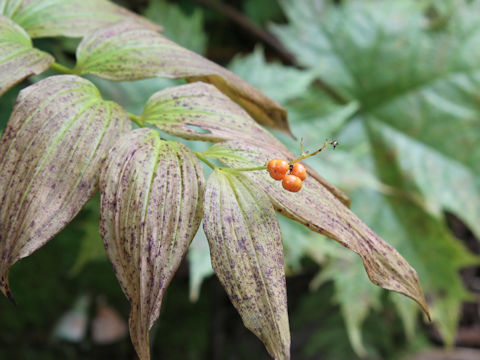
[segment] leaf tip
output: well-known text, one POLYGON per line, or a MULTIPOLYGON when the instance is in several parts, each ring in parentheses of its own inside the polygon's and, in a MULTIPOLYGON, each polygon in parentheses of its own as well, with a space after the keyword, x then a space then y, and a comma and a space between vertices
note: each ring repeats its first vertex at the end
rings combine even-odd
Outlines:
POLYGON ((8 278, 8 275, 2 275, 1 277, 0 284, 0 288, 2 292, 13 304, 13 305, 17 306, 17 304, 10 289, 8 278))

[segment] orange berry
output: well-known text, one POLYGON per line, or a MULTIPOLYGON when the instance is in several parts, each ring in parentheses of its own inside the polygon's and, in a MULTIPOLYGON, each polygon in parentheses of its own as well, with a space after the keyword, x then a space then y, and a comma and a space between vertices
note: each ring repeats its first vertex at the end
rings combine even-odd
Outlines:
POLYGON ((300 178, 294 175, 286 175, 283 179, 282 184, 283 188, 288 191, 293 192, 299 192, 302 187, 303 182, 300 178))
POLYGON ((294 175, 301 179, 302 181, 306 179, 307 175, 306 169, 304 165, 300 163, 297 162, 292 165, 291 168, 290 174, 293 175, 294 175))
POLYGON ((289 168, 289 165, 287 161, 282 159, 273 159, 271 160, 270 160, 267 166, 268 171, 271 177, 275 179, 276 180, 282 180, 285 176, 289 168))

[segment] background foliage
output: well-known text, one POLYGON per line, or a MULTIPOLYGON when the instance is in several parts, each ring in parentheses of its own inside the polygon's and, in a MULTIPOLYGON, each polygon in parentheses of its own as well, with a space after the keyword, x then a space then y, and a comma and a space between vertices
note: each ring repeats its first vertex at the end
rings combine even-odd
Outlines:
MULTIPOLYGON (((217 8, 219 1, 154 1, 122 3, 163 25, 165 34, 177 43, 219 61, 287 108, 293 131, 311 149, 327 138, 336 138, 342 146, 308 161, 323 177, 352 196, 352 209, 375 231, 394 246, 418 272, 434 317, 434 326, 424 326, 416 305, 402 296, 379 289, 369 282, 358 257, 332 242, 281 217, 287 269, 291 277, 287 280, 292 331, 292 357, 298 359, 348 359, 361 356, 372 358, 402 358, 436 344, 454 345, 459 323, 467 329, 479 326, 478 314, 472 317, 478 307, 478 257, 480 230, 480 104, 478 96, 480 84, 480 22, 475 16, 480 9, 480 1, 299 1, 275 0, 260 2, 251 0, 228 2, 236 11, 234 15, 217 8), (255 25, 276 35, 281 45, 254 35, 255 25), (250 21, 244 27, 231 23, 243 13, 250 21), (458 270, 471 267, 461 275, 458 270)), ((18 359, 87 358, 132 358, 133 352, 128 339, 106 346, 96 345, 89 334, 75 344, 53 336, 55 324, 83 293, 93 298, 101 295, 126 318, 129 307, 116 281, 96 230, 98 226, 98 199, 94 199, 58 237, 28 259, 13 267, 11 279, 19 306, 13 309, 6 299, 0 298, 0 358, 18 359)), ((253 353, 266 355, 260 343, 242 326, 217 281, 207 279, 211 272, 206 242, 201 229, 190 251, 187 264, 180 270, 167 293, 159 324, 155 329, 153 358, 244 359, 253 353)), ((133 113, 140 114, 147 98, 154 92, 179 81, 154 79, 125 83, 112 83, 91 77, 106 98, 115 99, 133 113)), ((49 52, 65 64, 72 63, 76 40, 40 39, 34 45, 49 52)), ((16 86, 0 98, 0 121, 3 127, 21 86, 16 86)), ((295 152, 298 142, 283 136, 282 140, 295 152)), ((97 312, 93 302, 83 315, 93 318, 97 312)))

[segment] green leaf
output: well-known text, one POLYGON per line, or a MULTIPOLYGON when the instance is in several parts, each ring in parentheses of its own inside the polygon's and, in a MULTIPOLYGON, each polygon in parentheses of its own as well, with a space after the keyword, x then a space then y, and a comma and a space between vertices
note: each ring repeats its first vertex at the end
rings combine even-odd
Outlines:
POLYGON ((20 7, 23 1, 24 0, 0 0, 0 14, 1 14, 7 17, 11 17, 20 7))
MULTIPOLYGON (((338 200, 332 193, 315 179, 307 176, 302 189, 299 193, 291 193, 284 190, 278 182, 271 178, 265 170, 245 172, 247 176, 266 192, 278 212, 303 224, 312 230, 325 235, 337 241, 345 247, 359 254, 362 259, 369 278, 373 283, 386 289, 399 292, 415 300, 428 316, 428 308, 420 284, 417 273, 392 246, 386 243, 368 227, 353 213, 338 200)), ((224 143, 216 144, 213 151, 204 153, 205 156, 214 157, 233 168, 239 168, 263 165, 270 159, 284 156, 281 152, 238 141, 230 141, 224 143)))
POLYGON ((154 0, 149 2, 148 7, 144 10, 144 15, 151 20, 163 26, 163 34, 173 41, 197 53, 201 54, 205 54, 208 39, 204 29, 204 18, 202 10, 198 7, 194 8, 192 14, 185 14, 179 5, 163 0, 154 0))
POLYGON ((211 83, 233 100, 245 108, 256 121, 261 124, 289 132, 285 109, 249 84, 229 71, 210 61, 192 52, 177 45, 158 33, 139 24, 131 21, 126 21, 105 27, 91 33, 84 38, 77 49, 77 64, 75 71, 80 74, 90 73, 103 78, 116 81, 141 79, 153 77, 184 78, 188 81, 202 81, 211 83))
POLYGON ((101 0, 30 0, 16 1, 0 0, 0 13, 10 17, 15 22, 21 26, 33 38, 58 36, 77 37, 81 37, 86 35, 99 27, 114 23, 126 19, 130 19, 152 29, 159 30, 159 26, 136 14, 109 1, 101 0))
MULTIPOLYGON (((374 1, 367 1, 361 4, 350 3, 340 7, 330 6, 322 15, 322 21, 311 22, 309 27, 303 24, 308 22, 295 16, 290 8, 286 7, 293 22, 288 28, 276 27, 276 32, 299 57, 308 48, 310 54, 300 58, 305 65, 317 67, 321 58, 324 69, 322 79, 349 100, 359 101, 360 107, 359 117, 367 130, 374 152, 391 154, 390 161, 400 168, 399 178, 381 178, 388 185, 404 188, 421 196, 432 213, 438 216, 441 209, 452 211, 464 221, 479 238, 480 188, 478 177, 480 170, 480 151, 476 145, 480 140, 480 106, 477 101, 480 52, 472 50, 480 46, 480 25, 463 24, 461 14, 468 11, 475 12, 475 7, 464 4, 445 30, 434 33, 425 30, 425 19, 414 0, 379 5, 374 1), (456 189, 454 194, 447 189, 456 189), (359 37, 361 33, 371 35, 359 37), (401 51, 394 48, 401 45, 401 51)), ((318 15, 311 4, 311 17, 318 15)))
POLYGON ((275 144, 282 146, 280 142, 273 136, 262 128, 239 106, 213 86, 202 82, 198 82, 190 84, 168 88, 158 92, 150 97, 140 118, 143 122, 152 125, 169 134, 191 140, 203 140, 215 142, 233 139, 249 139, 260 144, 275 144))
POLYGON ((242 175, 234 175, 216 169, 209 177, 205 193, 204 230, 210 245, 211 260, 213 268, 233 304, 241 316, 245 326, 261 339, 270 355, 276 359, 290 359, 290 335, 288 321, 286 289, 280 228, 273 208, 267 196, 251 182, 242 175))
MULTIPOLYGON (((470 255, 453 240, 445 225, 443 211, 447 210, 457 215, 480 239, 480 150, 477 145, 480 141, 480 106, 478 101, 480 68, 480 26, 478 19, 479 1, 457 1, 453 7, 450 1, 344 2, 336 6, 327 1, 320 10, 313 0, 299 2, 281 1, 290 23, 285 26, 275 26, 273 30, 306 68, 318 72, 321 79, 329 88, 329 94, 335 94, 335 101, 359 103, 359 109, 355 117, 338 133, 339 141, 351 150, 362 149, 363 159, 355 155, 378 179, 381 185, 378 189, 395 196, 382 200, 378 205, 377 214, 394 214, 382 223, 377 221, 369 223, 375 231, 392 241, 418 271, 428 297, 433 299, 432 314, 446 343, 453 342, 461 302, 467 295, 456 274, 461 267, 473 263, 470 255), (440 14, 424 11, 427 4, 433 5, 440 14), (422 258, 429 259, 429 271, 423 269, 422 258), (424 248, 413 246, 407 250, 410 244, 424 244, 424 248), (432 253, 444 254, 434 261, 432 253), (449 281, 453 284, 451 288, 444 289, 449 281)), ((398 305, 398 309, 406 325, 415 315, 398 305)), ((364 197, 365 206, 374 206, 371 197, 364 197)), ((353 178, 360 176, 357 171, 349 175, 353 178)))
MULTIPOLYGON (((422 208, 410 205, 408 201, 385 197, 372 191, 359 191, 354 194, 356 212, 363 215, 368 224, 377 230, 381 236, 390 239, 393 245, 402 252, 412 265, 416 268, 423 283, 425 291, 428 295, 433 322, 437 325, 447 344, 452 344, 454 340, 462 302, 469 299, 469 295, 463 286, 458 270, 464 267, 480 264, 480 258, 470 253, 457 241, 453 238, 444 223, 426 214, 422 208)), ((406 309, 399 309, 406 326, 408 326, 409 316, 413 317, 419 311, 415 308, 410 308, 408 313, 406 309)), ((397 306, 403 306, 395 302, 397 306)))
POLYGON ((0 209, 0 251, 2 258, 0 265, 0 286, 4 294, 11 297, 8 282, 9 269, 18 260, 27 256, 42 246, 61 230, 79 211, 97 189, 98 173, 110 147, 119 135, 130 127, 130 122, 124 110, 117 104, 103 101, 97 89, 87 80, 75 76, 64 75, 47 78, 21 91, 6 128, 0 141, 0 209))
POLYGON ((0 96, 17 83, 29 76, 34 74, 38 74, 46 70, 54 60, 50 55, 32 47, 32 43, 27 33, 20 27, 5 16, 0 15, 0 96))
POLYGON ((95 196, 84 206, 83 211, 85 217, 77 231, 81 234, 80 237, 81 245, 76 259, 69 272, 70 276, 76 276, 83 270, 86 265, 93 261, 107 260, 107 255, 101 238, 98 230, 99 226, 99 210, 100 200, 99 196, 95 196))
POLYGON ((257 46, 253 52, 247 56, 235 57, 229 65, 228 68, 233 72, 247 81, 281 104, 285 104, 290 99, 304 95, 308 87, 315 77, 314 72, 310 71, 300 70, 292 67, 284 66, 278 63, 267 63, 265 57, 263 47, 257 46))
POLYGON ((207 239, 202 227, 200 228, 193 240, 188 252, 189 269, 190 301, 195 302, 198 300, 202 283, 205 278, 209 277, 214 273, 211 264, 209 253, 209 248, 207 239))
POLYGON ((202 202, 204 182, 203 169, 196 157, 187 147, 177 142, 163 141, 156 130, 143 128, 135 130, 120 138, 110 152, 100 178, 101 200, 100 230, 109 257, 123 291, 131 304, 131 310, 129 324, 132 341, 140 360, 150 359, 149 331, 159 315, 163 296, 182 260, 199 226, 202 215, 202 202))

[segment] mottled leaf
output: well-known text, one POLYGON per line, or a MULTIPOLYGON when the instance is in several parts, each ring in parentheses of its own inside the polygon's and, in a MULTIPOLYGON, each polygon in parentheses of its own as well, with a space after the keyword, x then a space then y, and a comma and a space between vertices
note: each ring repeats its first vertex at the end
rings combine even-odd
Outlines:
MULTIPOLYGON (((153 95, 148 101, 141 118, 145 122, 153 125, 170 134, 188 139, 213 141, 234 140, 242 138, 272 151, 281 151, 283 157, 293 160, 298 156, 293 154, 278 140, 267 131, 255 123, 243 109, 217 90, 213 86, 199 82, 194 84, 180 86, 163 90, 153 95)), ((349 199, 344 194, 332 185, 328 183, 311 168, 307 169, 311 175, 344 203, 348 205, 349 199)))
POLYGON ((245 138, 259 143, 276 145, 282 147, 281 143, 273 136, 262 128, 239 106, 213 86, 202 82, 198 82, 190 84, 167 88, 156 93, 149 99, 141 116, 141 120, 158 128, 172 135, 192 140, 204 140, 216 142, 225 140, 245 138))
MULTIPOLYGON (((396 291, 408 296, 417 302, 429 316, 428 309, 418 277, 415 271, 394 248, 387 244, 336 198, 322 185, 308 176, 300 193, 291 193, 284 190, 279 183, 272 179, 265 170, 246 173, 255 183, 267 193, 278 212, 303 224, 312 230, 328 236, 360 255, 364 263, 365 268, 370 279, 373 283, 386 289, 396 291)), ((281 156, 281 152, 274 152, 245 142, 231 141, 214 145, 205 155, 216 158, 232 167, 240 167, 259 166, 265 164, 267 160, 281 156)))
POLYGON ((261 124, 289 132, 285 109, 252 86, 232 73, 216 64, 188 50, 181 47, 154 31, 131 21, 124 21, 100 29, 90 34, 84 38, 77 49, 77 65, 75 70, 80 74, 90 73, 106 79, 118 81, 125 80, 135 80, 153 77, 184 78, 190 81, 203 81, 213 84, 229 97, 242 106, 261 124))
POLYGON ((81 37, 98 28, 103 26, 127 19, 137 22, 149 28, 156 30, 162 29, 161 27, 138 15, 109 1, 101 0, 34 0, 12 1, 4 0, 0 2, 0 13, 9 17, 23 28, 33 38, 58 36, 81 37))
POLYGON ((246 178, 241 175, 234 175, 225 171, 217 170, 210 175, 205 192, 204 229, 210 245, 212 267, 234 305, 240 314, 246 327, 262 340, 268 352, 276 359, 290 359, 290 336, 287 309, 286 289, 280 228, 273 208, 267 196, 246 178))
POLYGON ((42 246, 64 227, 79 211, 97 189, 99 171, 109 149, 117 137, 130 126, 130 122, 124 110, 115 103, 103 101, 97 89, 88 81, 75 76, 64 75, 47 78, 21 91, 0 143, 0 252, 1 256, 0 269, 0 284, 2 292, 10 297, 8 278, 9 269, 16 261, 29 255, 42 246))
POLYGON ((46 70, 54 60, 53 57, 46 53, 32 47, 32 43, 27 33, 20 27, 5 16, 0 15, 0 96, 4 94, 7 90, 25 78, 31 75, 40 73, 46 70))
POLYGON ((120 138, 110 153, 100 178, 101 198, 101 207, 100 230, 107 252, 124 293, 132 305, 129 323, 132 341, 139 357, 143 360, 150 358, 149 331, 159 314, 163 295, 185 254, 199 226, 202 214, 203 180, 203 169, 196 157, 187 147, 179 143, 161 140, 157 131, 145 128, 133 131, 120 138))

